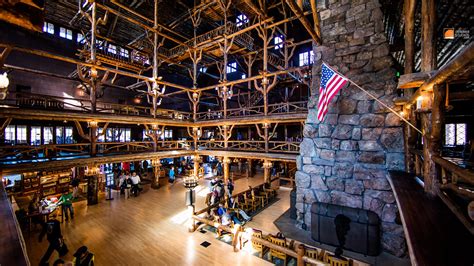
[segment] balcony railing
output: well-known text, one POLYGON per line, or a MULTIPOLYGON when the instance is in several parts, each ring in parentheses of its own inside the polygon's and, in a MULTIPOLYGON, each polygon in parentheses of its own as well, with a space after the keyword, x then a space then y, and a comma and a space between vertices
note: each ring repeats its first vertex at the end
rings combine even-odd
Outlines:
MULTIPOLYGON (((214 150, 221 150, 244 151, 261 152, 265 152, 265 141, 259 140, 233 140, 227 141, 229 147, 225 148, 225 144, 223 140, 198 140, 199 149, 214 150)), ((299 148, 300 142, 280 141, 269 141, 268 145, 269 147, 269 152, 276 153, 299 153, 299 148)))

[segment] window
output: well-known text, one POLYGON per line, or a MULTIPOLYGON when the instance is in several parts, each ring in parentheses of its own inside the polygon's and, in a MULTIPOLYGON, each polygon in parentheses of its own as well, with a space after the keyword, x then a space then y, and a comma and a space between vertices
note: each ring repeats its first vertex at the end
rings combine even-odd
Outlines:
POLYGON ((115 54, 117 53, 117 47, 115 45, 109 44, 108 46, 108 50, 106 50, 110 53, 115 54))
POLYGON ((237 71, 237 63, 235 62, 230 63, 228 64, 226 69, 226 73, 233 73, 237 71))
POLYGON ((106 132, 106 137, 105 141, 112 142, 130 142, 131 140, 131 129, 129 128, 108 128, 106 132))
POLYGON ((303 52, 299 54, 299 66, 312 65, 314 62, 314 53, 311 49, 310 51, 303 52))
POLYGON ((44 127, 43 130, 43 144, 53 144, 53 127, 44 127))
POLYGON ((67 28, 60 27, 60 37, 65 38, 69 40, 72 40, 72 31, 69 29, 65 29, 67 28))
POLYGON ((65 142, 66 144, 70 144, 74 143, 73 134, 73 128, 71 127, 65 127, 65 142))
POLYGON ((54 25, 52 23, 46 22, 45 21, 43 28, 43 32, 46 32, 50 34, 54 34, 54 25))
POLYGON ((27 142, 27 126, 25 125, 18 125, 16 129, 16 144, 26 144, 27 142))
POLYGON ((200 67, 199 72, 206 73, 207 69, 207 67, 203 66, 204 67, 200 67))
POLYGON ((85 39, 84 34, 83 36, 80 32, 79 34, 78 32, 76 40, 78 44, 79 43, 81 44, 85 43, 85 39))
POLYGON ((242 74, 241 79, 246 79, 246 74, 242 74))
POLYGON ((125 58, 129 58, 129 51, 127 49, 121 48, 120 49, 120 56, 124 57, 125 58))
POLYGON ((239 27, 243 25, 248 23, 249 21, 248 17, 244 14, 241 14, 237 16, 236 22, 236 26, 239 27))
POLYGON ((41 145, 41 127, 39 126, 32 126, 30 130, 30 144, 33 145, 41 145))
POLYGON ((10 125, 6 127, 4 131, 5 132, 4 134, 5 138, 5 142, 9 144, 14 144, 16 139, 15 132, 16 132, 15 127, 15 125, 10 125))
POLYGON ((466 143, 466 124, 462 123, 464 124, 446 124, 445 127, 445 146, 450 146, 465 145, 466 143))
POLYGON ((100 142, 104 142, 105 140, 105 134, 100 134, 103 132, 103 128, 98 128, 97 131, 98 129, 98 133, 99 135, 97 141, 100 142))
POLYGON ((148 141, 152 139, 146 134, 146 130, 144 129, 142 133, 142 140, 144 141, 148 141))
POLYGON ((160 139, 164 140, 162 139, 172 139, 173 137, 173 131, 172 129, 169 129, 165 130, 164 135, 163 133, 160 137, 160 139))
POLYGON ((119 130, 121 131, 121 132, 119 141, 122 142, 130 142, 131 140, 131 129, 129 128, 123 128, 119 130))
POLYGON ((56 128, 56 144, 65 144, 64 133, 64 127, 60 126, 59 126, 57 127, 56 128))
POLYGON ((283 48, 283 36, 279 35, 281 36, 277 36, 274 38, 274 42, 275 48, 273 49, 277 50, 283 48))

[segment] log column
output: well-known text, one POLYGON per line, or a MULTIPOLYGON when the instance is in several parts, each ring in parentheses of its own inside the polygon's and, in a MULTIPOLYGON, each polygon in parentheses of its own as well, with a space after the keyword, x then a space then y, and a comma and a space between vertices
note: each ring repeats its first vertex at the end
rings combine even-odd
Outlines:
POLYGON ((222 162, 223 164, 224 179, 224 183, 228 183, 227 182, 229 179, 230 167, 230 163, 231 161, 229 157, 225 156, 224 157, 222 162))
POLYGON ((200 156, 196 154, 194 157, 193 161, 194 165, 194 176, 195 174, 196 178, 198 178, 200 165, 201 161, 202 161, 200 156))
POLYGON ((272 162, 268 160, 264 160, 263 166, 264 172, 264 181, 265 183, 269 183, 271 179, 271 174, 272 162))
POLYGON ((160 188, 159 187, 159 183, 161 167, 162 165, 160 159, 153 159, 152 162, 152 164, 154 176, 152 180, 152 185, 150 186, 154 189, 160 188))
POLYGON ((436 40, 435 36, 436 26, 436 9, 435 0, 422 0, 422 42, 421 71, 424 72, 435 70, 437 66, 436 47, 436 40))

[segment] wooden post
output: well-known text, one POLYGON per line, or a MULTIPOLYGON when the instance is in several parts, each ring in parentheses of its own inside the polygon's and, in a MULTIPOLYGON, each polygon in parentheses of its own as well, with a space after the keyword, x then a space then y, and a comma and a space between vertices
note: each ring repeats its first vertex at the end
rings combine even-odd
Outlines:
POLYGON ((229 178, 229 174, 230 158, 226 156, 224 156, 224 158, 222 162, 223 163, 224 179, 224 183, 228 183, 227 182, 229 178))
POLYGON ((297 266, 304 266, 305 264, 303 258, 303 257, 305 254, 305 249, 303 244, 299 244, 297 250, 297 266))
POLYGON ((198 179, 200 165, 201 159, 201 157, 200 156, 196 154, 194 157, 194 174, 198 179))
POLYGON ((268 128, 269 126, 270 125, 266 124, 264 126, 264 134, 265 138, 264 136, 265 144, 265 152, 268 153, 269 151, 269 130, 268 128))
POLYGON ((270 182, 271 178, 271 172, 272 162, 268 160, 264 160, 263 166, 264 170, 264 181, 265 183, 270 182))
POLYGON ((426 112, 421 114, 421 119, 422 129, 425 134, 423 137, 423 169, 424 189, 427 193, 433 196, 436 195, 436 184, 433 183, 437 180, 432 180, 431 173, 431 166, 434 162, 433 163, 431 159, 432 151, 430 150, 431 142, 431 113, 426 112))
POLYGON ((436 11, 435 0, 422 0, 422 17, 421 15, 422 23, 422 39, 421 43, 422 47, 421 66, 421 71, 425 72, 430 71, 436 69, 437 65, 436 50, 436 41, 435 34, 437 26, 436 23, 436 11))
POLYGON ((89 132, 91 148, 90 154, 92 157, 96 156, 97 150, 97 126, 90 126, 89 128, 89 132))
POLYGON ((404 8, 405 30, 404 28, 405 36, 405 59, 404 74, 412 73, 414 69, 414 65, 415 45, 414 40, 415 34, 414 30, 415 8, 415 0, 404 0, 404 8))
POLYGON ((425 161, 427 160, 429 164, 429 172, 424 176, 429 176, 429 180, 425 180, 425 191, 429 185, 428 190, 429 188, 430 193, 436 193, 439 188, 439 177, 438 179, 439 170, 436 165, 432 158, 434 156, 440 156, 441 152, 441 145, 442 141, 441 139, 444 126, 444 119, 445 101, 446 93, 445 86, 441 85, 435 85, 433 88, 434 97, 433 101, 431 117, 431 133, 429 137, 428 147, 429 153, 429 157, 425 157, 425 161))
MULTIPOLYGON (((415 162, 416 164, 415 156, 410 151, 410 149, 414 149, 416 145, 417 136, 418 132, 408 125, 406 124, 404 125, 405 135, 404 133, 405 163, 406 171, 410 173, 414 173, 419 174, 419 172, 417 173, 415 169, 415 162)), ((408 119, 412 124, 416 124, 416 117, 413 110, 411 109, 407 109, 406 113, 408 113, 408 119)))
POLYGON ((252 171, 252 159, 248 159, 247 162, 248 160, 247 174, 247 178, 251 177, 253 176, 252 171))

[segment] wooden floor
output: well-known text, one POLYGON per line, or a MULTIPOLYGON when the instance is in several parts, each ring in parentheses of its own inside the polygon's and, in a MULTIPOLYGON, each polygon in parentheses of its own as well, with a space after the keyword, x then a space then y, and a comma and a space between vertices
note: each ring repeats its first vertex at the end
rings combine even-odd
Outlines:
MULTIPOLYGON (((147 191, 138 197, 126 200, 122 198, 109 201, 101 200, 98 205, 87 206, 85 201, 74 204, 76 215, 75 220, 61 224, 62 231, 70 251, 65 260, 72 260, 72 255, 76 249, 85 244, 95 255, 96 265, 271 265, 265 261, 242 251, 234 253, 231 246, 215 239, 211 233, 203 234, 199 232, 189 233, 185 225, 187 217, 184 202, 185 190, 181 183, 176 183, 173 187, 147 191), (207 249, 199 245, 206 240, 212 244, 207 249)), ((24 234, 28 252, 32 265, 37 265, 47 246, 47 241, 38 244, 38 231, 29 234, 24 234)), ((272 230, 272 222, 264 217, 271 219, 280 215, 279 210, 284 208, 285 200, 280 200, 275 206, 271 206, 257 216, 252 223, 257 226, 272 230)), ((243 178, 236 181, 235 193, 247 189, 249 185, 255 185, 263 182, 262 177, 243 178)), ((196 190, 197 209, 204 207, 204 199, 208 189, 208 181, 202 180, 196 190)), ((50 259, 51 264, 57 257, 56 251, 50 259)))

